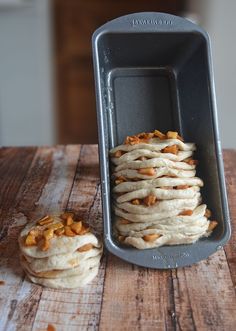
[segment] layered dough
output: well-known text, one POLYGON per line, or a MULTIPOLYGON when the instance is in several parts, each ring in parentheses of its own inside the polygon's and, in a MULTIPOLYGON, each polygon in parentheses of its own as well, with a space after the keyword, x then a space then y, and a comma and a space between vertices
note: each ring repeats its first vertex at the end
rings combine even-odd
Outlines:
POLYGON ((19 236, 20 256, 20 262, 29 279, 35 283, 54 288, 73 288, 86 285, 89 282, 97 275, 103 248, 101 240, 92 233, 89 227, 80 220, 76 220, 72 213, 65 213, 61 215, 51 215, 32 223, 28 224, 22 231, 19 236))
POLYGON ((171 146, 176 145, 180 151, 195 151, 196 147, 197 146, 193 143, 185 143, 178 139, 169 139, 161 140, 158 138, 152 138, 146 143, 132 144, 128 144, 120 145, 110 150, 110 154, 112 155, 119 150, 119 151, 123 151, 128 152, 139 149, 145 149, 150 151, 154 151, 158 152, 162 150, 168 146, 171 146))
POLYGON ((193 186, 188 188, 180 190, 166 189, 164 188, 166 187, 160 188, 145 188, 125 193, 122 195, 114 198, 117 203, 121 203, 133 200, 134 199, 142 199, 148 196, 148 195, 152 195, 156 197, 157 199, 162 200, 183 199, 193 198, 197 195, 195 194, 201 190, 198 186, 193 186))
MULTIPOLYGON (((157 178, 162 176, 186 178, 191 178, 195 176, 196 172, 195 170, 187 170, 171 168, 163 166, 164 167, 157 167, 153 168, 152 172, 148 173, 148 171, 144 172, 145 171, 141 172, 142 168, 138 170, 134 169, 125 169, 115 172, 114 175, 116 177, 124 177, 128 179, 148 179, 153 178, 151 179, 157 178)), ((147 169, 148 168, 143 168, 143 169, 147 169)))
POLYGON ((89 272, 84 272, 84 273, 73 276, 72 276, 61 278, 49 279, 51 278, 38 277, 34 276, 26 271, 28 278, 34 283, 48 287, 56 289, 70 289, 79 287, 83 287, 89 283, 97 276, 99 268, 98 266, 97 266, 90 269, 89 272))
MULTIPOLYGON (((111 158, 112 163, 116 165, 119 165, 125 162, 130 162, 138 159, 141 157, 145 157, 149 159, 156 158, 163 158, 163 153, 154 151, 147 149, 135 149, 125 154, 118 158, 112 157, 111 158)), ((192 152, 191 150, 189 151, 179 151, 178 155, 167 153, 165 155, 165 160, 181 161, 187 158, 192 156, 192 152)))
POLYGON ((102 253, 102 245, 98 248, 92 248, 89 250, 84 252, 80 252, 76 250, 70 253, 63 254, 53 255, 43 258, 34 258, 27 255, 22 255, 28 264, 31 270, 36 273, 47 272, 53 270, 61 270, 73 268, 84 265, 84 261, 90 260, 92 258, 96 257, 100 257, 102 253))
POLYGON ((160 178, 152 180, 145 180, 134 182, 128 182, 130 181, 120 183, 113 188, 113 192, 116 193, 130 192, 141 189, 163 188, 164 190, 166 187, 187 186, 197 186, 202 187, 203 185, 203 181, 199 178, 196 177, 192 178, 174 178, 166 177, 164 178, 160 178))
POLYGON ((194 143, 184 143, 178 133, 169 131, 166 135, 156 131, 152 133, 144 133, 126 138, 126 143, 116 147, 110 151, 113 186, 112 192, 113 198, 113 211, 115 215, 114 234, 120 243, 142 249, 147 249, 167 245, 190 244, 195 242, 200 238, 210 235, 217 222, 209 220, 210 212, 202 201, 200 190, 204 182, 196 176, 196 167, 197 163, 192 157, 196 147, 194 143))
POLYGON ((154 204, 150 206, 146 206, 145 204, 136 205, 131 202, 126 202, 119 204, 116 205, 118 208, 130 213, 144 215, 158 213, 162 213, 174 210, 192 210, 196 208, 199 204, 201 200, 200 195, 200 193, 196 193, 195 197, 193 198, 178 199, 164 200, 160 200, 158 201, 154 204))

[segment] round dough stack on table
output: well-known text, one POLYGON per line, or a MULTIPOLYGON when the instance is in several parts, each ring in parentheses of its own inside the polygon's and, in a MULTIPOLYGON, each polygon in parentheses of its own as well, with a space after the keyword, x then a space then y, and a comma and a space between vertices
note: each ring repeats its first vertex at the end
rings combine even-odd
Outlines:
POLYGON ((119 242, 141 249, 155 248, 164 245, 188 244, 193 243, 202 237, 210 235, 212 231, 217 225, 217 221, 210 221, 211 213, 202 202, 200 190, 204 183, 200 178, 195 177, 197 161, 192 158, 196 147, 194 143, 184 143, 178 132, 168 131, 165 135, 156 129, 153 133, 143 133, 127 137, 124 144, 113 148, 110 152, 112 167, 112 178, 114 182, 113 193, 113 208, 115 216, 114 233, 119 242))
POLYGON ((90 230, 88 226, 80 220, 76 221, 73 213, 64 213, 60 215, 48 215, 38 221, 28 224, 21 232, 19 238, 19 244, 21 253, 20 258, 21 264, 28 277, 32 282, 53 288, 74 288, 86 285, 97 275, 102 254, 102 243, 90 230))

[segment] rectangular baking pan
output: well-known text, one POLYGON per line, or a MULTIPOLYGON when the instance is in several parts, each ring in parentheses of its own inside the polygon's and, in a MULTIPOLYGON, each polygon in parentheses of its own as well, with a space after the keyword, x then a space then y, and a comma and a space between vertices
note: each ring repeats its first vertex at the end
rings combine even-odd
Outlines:
POLYGON ((107 23, 95 31, 92 41, 97 105, 97 119, 98 123, 102 200, 105 245, 110 252, 129 262, 146 267, 166 269, 190 265, 208 257, 228 241, 231 231, 225 184, 222 156, 218 130, 216 107, 209 37, 203 29, 187 20, 173 15, 153 13, 137 13, 121 17, 107 23), (191 245, 164 246, 159 248, 144 250, 139 250, 124 246, 115 240, 112 233, 112 226, 113 218, 111 204, 111 193, 109 167, 109 150, 116 145, 122 144, 126 136, 145 131, 149 132, 155 129, 163 131, 174 130, 179 131, 184 138, 186 142, 195 142, 197 146, 196 158, 200 161, 197 175, 203 179, 205 184, 202 190, 203 201, 213 213, 215 219, 220 223, 210 237, 202 239, 191 245))

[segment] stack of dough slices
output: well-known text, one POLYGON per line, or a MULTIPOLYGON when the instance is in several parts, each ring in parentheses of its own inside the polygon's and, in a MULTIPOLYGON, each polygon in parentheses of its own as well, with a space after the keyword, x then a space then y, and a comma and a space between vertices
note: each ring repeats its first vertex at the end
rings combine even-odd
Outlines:
POLYGON ((210 235, 212 231, 217 225, 217 221, 210 221, 211 213, 202 202, 200 190, 204 182, 196 176, 196 169, 197 161, 192 158, 196 147, 194 143, 184 143, 182 137, 176 132, 168 131, 165 135, 156 129, 153 133, 143 133, 127 137, 124 144, 113 148, 110 152, 112 166, 113 194, 113 208, 115 216, 114 233, 118 240, 124 244, 130 245, 140 249, 147 249, 167 245, 188 244, 196 242, 199 238, 210 235))
POLYGON ((22 231, 19 236, 20 256, 20 261, 22 266, 28 277, 32 282, 53 288, 74 288, 86 285, 97 275, 102 254, 102 242, 91 232, 89 227, 81 221, 74 221, 75 217, 73 213, 64 213, 60 215, 48 215, 38 221, 28 224, 22 231))

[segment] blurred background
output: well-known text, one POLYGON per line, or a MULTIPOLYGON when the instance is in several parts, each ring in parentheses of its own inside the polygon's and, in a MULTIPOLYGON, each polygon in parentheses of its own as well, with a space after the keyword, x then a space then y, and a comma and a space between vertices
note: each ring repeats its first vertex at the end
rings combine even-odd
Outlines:
POLYGON ((236 45, 234 39, 236 31, 235 24, 236 0, 230 0, 118 0, 0 0, 0 146, 67 144, 65 143, 97 143, 97 137, 95 100, 91 48, 91 36, 94 30, 107 21, 119 16, 140 11, 160 11, 184 16, 203 26, 211 36, 218 112, 222 146, 226 148, 236 148, 235 130, 236 114, 234 107, 236 94, 234 90, 236 83, 236 45))

